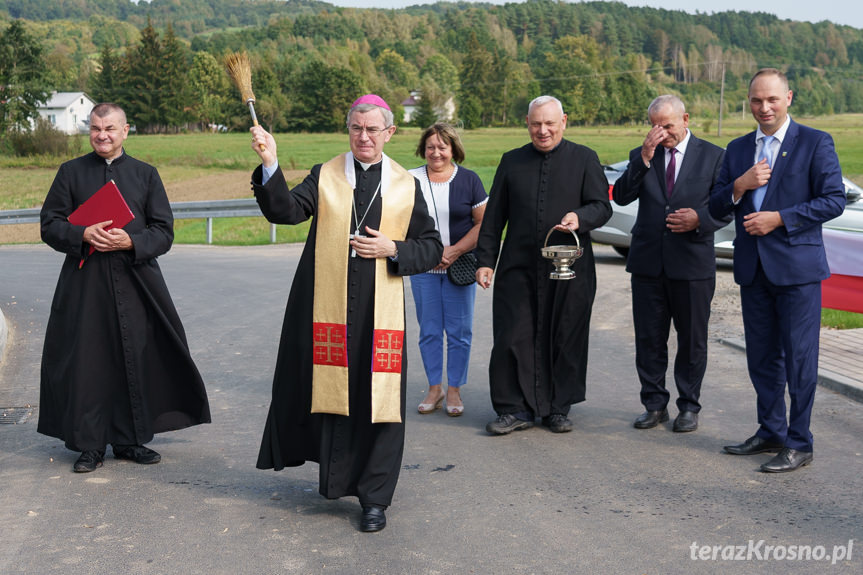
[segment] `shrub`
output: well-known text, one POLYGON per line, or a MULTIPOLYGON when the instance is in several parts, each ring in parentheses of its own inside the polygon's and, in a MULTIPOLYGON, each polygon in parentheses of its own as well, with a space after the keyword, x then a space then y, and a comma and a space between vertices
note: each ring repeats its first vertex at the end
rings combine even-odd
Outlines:
POLYGON ((81 136, 70 137, 58 130, 47 120, 43 118, 38 118, 34 128, 29 131, 12 131, 7 134, 7 144, 16 156, 25 157, 43 155, 61 157, 67 157, 77 155, 81 152, 81 136))

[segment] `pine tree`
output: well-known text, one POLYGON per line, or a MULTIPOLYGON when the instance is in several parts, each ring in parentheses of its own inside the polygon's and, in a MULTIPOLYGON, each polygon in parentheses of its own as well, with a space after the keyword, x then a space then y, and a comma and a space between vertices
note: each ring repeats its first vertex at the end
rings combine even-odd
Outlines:
POLYGON ((162 60, 162 48, 158 34, 148 18, 148 24, 141 32, 140 45, 127 51, 127 64, 128 76, 125 82, 126 90, 121 100, 125 107, 129 123, 135 125, 140 133, 154 133, 162 130, 166 122, 163 103, 164 97, 162 90, 163 84, 161 76, 163 71, 162 60))
POLYGON ((119 63, 110 44, 103 44, 100 54, 100 61, 101 71, 93 77, 90 92, 94 99, 98 102, 112 102, 118 100, 117 87, 119 83, 119 63))
POLYGON ((340 66, 333 66, 317 61, 312 61, 305 66, 294 88, 294 99, 295 105, 291 108, 288 119, 289 129, 296 131, 308 130, 313 132, 344 130, 346 116, 352 101, 365 90, 363 79, 350 69, 340 66))
MULTIPOLYGON (((430 90, 424 89, 420 95, 416 111, 414 115, 411 119, 412 124, 424 129, 438 121, 438 116, 434 107, 433 96, 430 90)), ((427 85, 428 81, 423 83, 427 85)))
POLYGON ((22 130, 28 130, 32 120, 38 117, 38 106, 48 100, 48 76, 44 62, 42 46, 24 28, 21 20, 13 20, 5 32, 0 34, 0 136, 11 128, 22 130))
POLYGON ((475 128, 489 124, 492 117, 493 102, 494 98, 493 92, 498 87, 493 77, 494 69, 494 57, 479 41, 476 34, 472 31, 467 44, 467 52, 462 64, 461 77, 460 116, 466 127, 475 128))
POLYGON ((172 26, 168 24, 162 44, 161 59, 161 87, 161 102, 163 121, 166 126, 173 131, 186 125, 192 118, 192 106, 191 91, 187 76, 189 67, 187 61, 185 49, 178 40, 172 26))

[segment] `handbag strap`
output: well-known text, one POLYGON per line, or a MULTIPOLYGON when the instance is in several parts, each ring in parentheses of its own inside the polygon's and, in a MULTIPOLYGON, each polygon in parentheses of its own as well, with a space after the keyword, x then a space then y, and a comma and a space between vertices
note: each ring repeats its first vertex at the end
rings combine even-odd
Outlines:
POLYGON ((425 172, 426 180, 429 186, 429 190, 432 200, 435 217, 436 228, 439 233, 440 231, 440 225, 438 213, 436 205, 434 190, 434 186, 433 186, 428 173, 428 166, 427 163, 424 167, 425 172))

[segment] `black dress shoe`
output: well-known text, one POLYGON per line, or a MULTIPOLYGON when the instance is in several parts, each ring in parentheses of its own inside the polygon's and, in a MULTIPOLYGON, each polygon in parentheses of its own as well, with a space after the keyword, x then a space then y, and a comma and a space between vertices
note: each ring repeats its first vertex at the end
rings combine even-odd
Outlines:
POLYGON ((384 509, 373 506, 362 506, 362 515, 360 525, 361 532, 376 532, 386 528, 386 518, 384 509))
POLYGON ((133 445, 114 445, 113 450, 115 458, 120 459, 130 460, 140 464, 154 464, 160 462, 161 458, 160 454, 153 450, 143 446, 133 445))
POLYGON ((564 433, 572 431, 573 427, 573 423, 565 414, 552 414, 542 418, 542 424, 550 429, 553 433, 564 433))
POLYGON ((728 446, 723 448, 727 453, 737 455, 749 455, 767 452, 775 452, 781 450, 784 446, 780 443, 766 440, 756 435, 751 437, 741 444, 728 446))
POLYGON ((761 471, 771 473, 779 473, 792 471, 813 462, 813 452, 807 452, 785 447, 775 456, 769 461, 761 466, 761 471))
POLYGON ((92 472, 103 465, 104 455, 104 451, 98 450, 88 450, 81 453, 81 454, 73 466, 73 470, 78 473, 92 472))
POLYGON ((496 420, 488 423, 486 427, 487 432, 494 435, 503 435, 508 434, 514 431, 530 428, 534 426, 534 422, 525 420, 518 419, 515 415, 509 414, 500 415, 496 420))
POLYGON ((673 432, 691 432, 697 430, 698 426, 698 414, 695 412, 685 410, 680 412, 673 422, 673 432))
POLYGON ((650 410, 646 411, 637 418, 633 424, 636 429, 647 429, 655 427, 660 423, 668 421, 669 417, 667 409, 663 408, 662 410, 650 410))

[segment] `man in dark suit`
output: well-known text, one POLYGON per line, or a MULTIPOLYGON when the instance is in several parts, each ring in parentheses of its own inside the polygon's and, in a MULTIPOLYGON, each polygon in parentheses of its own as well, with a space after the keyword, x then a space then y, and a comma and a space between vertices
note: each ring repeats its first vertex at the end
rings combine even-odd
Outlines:
POLYGON ((679 412, 673 424, 674 432, 690 432, 697 429, 701 386, 707 363, 707 327, 715 284, 714 232, 730 221, 730 214, 723 221, 710 216, 708 206, 711 187, 718 177, 723 155, 721 148, 695 137, 688 129, 689 116, 682 101, 674 95, 663 95, 655 99, 648 108, 648 118, 652 126, 641 147, 632 150, 628 167, 614 185, 613 198, 620 206, 639 200, 638 213, 633 229, 627 268, 631 275, 632 303, 636 343, 636 367, 641 385, 641 401, 646 411, 633 422, 637 429, 648 429, 668 420, 667 404, 670 395, 665 386, 668 357, 667 341, 672 320, 677 332, 677 352, 674 368, 674 377, 678 393, 677 405, 679 412))
POLYGON ((813 439, 809 429, 817 377, 821 305, 821 281, 830 275, 822 239, 822 223, 843 213, 845 199, 840 167, 831 135, 793 122, 787 112, 793 98, 785 74, 770 68, 759 70, 749 84, 749 105, 759 129, 729 143, 718 182, 711 191, 710 212, 716 218, 734 212, 736 223, 734 266, 735 281, 740 285, 748 370, 757 395, 758 431, 743 443, 724 447, 729 454, 742 455, 779 451, 777 455, 760 467, 765 472, 789 472, 809 463, 813 460, 813 439), (785 403, 786 382, 791 403, 787 419, 785 403))

